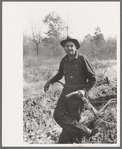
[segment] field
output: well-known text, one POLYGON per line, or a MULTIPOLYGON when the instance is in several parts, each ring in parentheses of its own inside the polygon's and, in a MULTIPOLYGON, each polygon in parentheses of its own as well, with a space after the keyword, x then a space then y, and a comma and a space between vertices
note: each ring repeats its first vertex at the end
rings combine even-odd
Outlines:
MULTIPOLYGON (((46 93, 44 92, 43 87, 47 80, 48 80, 58 72, 59 61, 55 60, 51 61, 52 60, 46 60, 36 66, 29 67, 25 67, 23 71, 23 131, 24 129, 23 139, 24 143, 29 144, 57 144, 61 130, 62 130, 54 120, 53 117, 53 113, 57 103, 57 101, 61 93, 63 87, 60 83, 56 83, 53 85, 51 85, 49 91, 46 93)), ((108 100, 113 98, 117 98, 117 60, 103 60, 96 62, 92 61, 93 66, 97 76, 97 82, 94 86, 89 93, 88 97, 92 104, 99 110, 106 104, 108 100)), ((107 123, 100 123, 98 129, 99 129, 98 133, 93 136, 89 138, 83 138, 82 143, 86 144, 89 143, 98 143, 102 144, 107 143, 117 143, 117 130, 116 126, 117 118, 117 111, 116 104, 112 104, 108 106, 104 112, 104 120, 111 123, 113 123, 116 125, 110 125, 107 123)), ((82 115, 86 121, 93 116, 88 110, 84 110, 82 115)), ((64 82, 63 78, 61 81, 64 82)), ((82 142, 77 142, 80 143, 82 142)))

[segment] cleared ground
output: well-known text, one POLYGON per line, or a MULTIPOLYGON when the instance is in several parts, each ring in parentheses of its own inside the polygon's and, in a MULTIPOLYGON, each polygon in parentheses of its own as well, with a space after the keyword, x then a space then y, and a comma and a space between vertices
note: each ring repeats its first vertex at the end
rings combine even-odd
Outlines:
MULTIPOLYGON (((23 128, 24 132, 23 137, 25 143, 30 144, 54 144, 58 142, 59 135, 61 131, 61 129, 55 122, 53 118, 53 113, 56 106, 57 101, 61 93, 62 88, 63 88, 61 84, 57 83, 56 83, 52 86, 51 84, 50 89, 47 93, 44 92, 43 87, 47 80, 49 79, 57 73, 58 69, 59 63, 51 62, 52 61, 48 61, 44 63, 43 62, 40 66, 25 68, 24 67, 23 82, 23 128)), ((96 84, 89 93, 88 97, 91 102, 98 110, 102 108, 107 101, 112 98, 116 98, 117 96, 117 64, 116 60, 108 60, 110 61, 106 61, 92 62, 95 71, 97 76, 97 82, 96 84), (96 104, 94 101, 101 101, 96 104)), ((99 132, 94 136, 88 139, 84 137, 81 143, 116 143, 117 140, 116 125, 110 125, 101 123, 99 126, 99 132)), ((116 104, 113 104, 106 109, 104 117, 106 121, 116 123, 116 104)), ((89 111, 85 110, 83 114, 84 119, 89 119, 90 115, 89 111)), ((63 78, 61 82, 64 82, 63 78)))

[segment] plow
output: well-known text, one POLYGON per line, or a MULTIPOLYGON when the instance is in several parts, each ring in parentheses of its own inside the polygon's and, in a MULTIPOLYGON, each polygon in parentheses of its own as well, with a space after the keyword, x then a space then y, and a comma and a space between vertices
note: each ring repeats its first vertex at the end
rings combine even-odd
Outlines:
MULTIPOLYGON (((23 107, 24 113, 24 140, 29 143, 29 140, 32 144, 36 143, 39 144, 43 144, 45 140, 45 144, 53 143, 57 143, 58 142, 58 138, 61 130, 55 122, 53 118, 53 113, 57 100, 53 100, 59 97, 60 93, 60 92, 55 91, 55 88, 51 88, 53 89, 49 92, 48 96, 43 96, 40 98, 30 98, 26 101, 24 101, 24 109, 23 107), (53 94, 54 93, 55 94, 56 92, 55 98, 53 94)), ((108 98, 111 100, 92 100, 87 97, 80 97, 82 98, 80 99, 84 101, 84 108, 81 114, 81 119, 79 122, 83 127, 85 130, 85 126, 91 130, 94 127, 98 132, 89 137, 90 138, 84 137, 82 138, 82 142, 78 142, 78 141, 75 143, 80 143, 87 144, 85 143, 102 144, 106 143, 109 144, 113 144, 117 143, 117 99, 115 98, 108 98), (102 105, 97 106, 100 101, 102 105)), ((77 96, 80 92, 81 91, 77 91, 71 93, 65 96, 68 98, 72 96, 77 96)), ((55 87, 55 83, 54 86, 55 87)))
MULTIPOLYGON (((93 106, 89 99, 85 98, 87 97, 81 95, 80 90, 79 90, 72 92, 66 95, 66 98, 70 98, 72 96, 76 96, 80 95, 82 96, 79 96, 84 103, 84 108, 86 109, 84 113, 87 111, 87 117, 86 114, 82 115, 84 118, 81 119, 80 124, 80 125, 85 132, 86 126, 92 127, 90 128, 96 130, 97 130, 98 133, 98 129, 101 127, 112 127, 116 128, 117 124, 117 120, 114 118, 110 118, 114 116, 111 115, 111 111, 110 107, 113 105, 114 108, 117 107, 117 99, 115 98, 110 99, 106 102, 108 103, 104 103, 104 101, 101 101, 103 106, 98 110, 93 106)), ((64 84, 63 83, 59 81, 59 83, 63 85, 64 87, 64 84)), ((94 105, 95 103, 95 102, 97 103, 98 101, 94 101, 94 105)), ((106 130, 108 129, 106 128, 105 128, 106 130)), ((86 131, 88 131, 87 129, 86 131)))
MULTIPOLYGON (((82 97, 81 95, 81 99, 85 102, 84 103, 85 108, 91 112, 94 116, 96 119, 100 120, 105 123, 112 125, 116 125, 116 123, 110 123, 106 121, 103 120, 102 117, 104 111, 107 107, 108 106, 113 103, 117 103, 117 102, 116 98, 110 99, 103 107, 103 108, 98 111, 90 102, 86 97, 82 97)), ((73 92, 65 96, 68 98, 74 95, 78 95, 80 92, 80 90, 73 92)))

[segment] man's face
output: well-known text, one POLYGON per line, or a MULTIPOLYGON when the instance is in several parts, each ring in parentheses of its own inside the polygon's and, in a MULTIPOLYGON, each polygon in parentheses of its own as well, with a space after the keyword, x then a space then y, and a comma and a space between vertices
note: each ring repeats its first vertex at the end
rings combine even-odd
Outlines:
POLYGON ((65 52, 69 55, 75 55, 77 49, 74 43, 72 42, 67 42, 64 47, 65 52))

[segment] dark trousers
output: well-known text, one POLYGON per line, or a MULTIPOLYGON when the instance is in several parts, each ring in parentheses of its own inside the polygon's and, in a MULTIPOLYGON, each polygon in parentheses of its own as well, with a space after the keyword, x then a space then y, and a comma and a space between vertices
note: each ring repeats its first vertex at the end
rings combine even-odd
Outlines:
POLYGON ((57 106, 54 113, 54 118, 57 123, 63 128, 62 132, 60 136, 59 143, 67 143, 71 141, 69 140, 71 140, 73 136, 77 136, 81 135, 81 137, 84 133, 84 132, 80 126, 80 124, 78 123, 80 119, 81 112, 83 108, 83 102, 80 98, 73 96, 71 98, 67 98, 63 96, 61 96, 58 101, 57 106))

